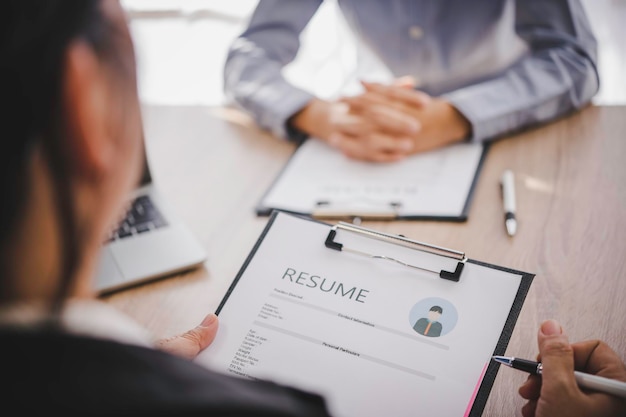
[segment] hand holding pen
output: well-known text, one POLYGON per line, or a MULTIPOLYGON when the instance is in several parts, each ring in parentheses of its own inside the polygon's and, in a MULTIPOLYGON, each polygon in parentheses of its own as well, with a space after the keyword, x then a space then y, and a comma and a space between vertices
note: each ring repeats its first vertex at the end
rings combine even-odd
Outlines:
POLYGON ((557 416, 580 417, 584 416, 609 417, 626 416, 626 399, 621 397, 583 388, 578 384, 574 373, 574 369, 587 373, 626 382, 626 366, 618 355, 606 344, 600 341, 587 341, 570 345, 567 337, 558 323, 552 319, 543 323, 538 333, 538 340, 542 370, 542 375, 531 374, 519 390, 520 395, 528 401, 522 409, 522 416, 527 417, 553 417, 557 416))

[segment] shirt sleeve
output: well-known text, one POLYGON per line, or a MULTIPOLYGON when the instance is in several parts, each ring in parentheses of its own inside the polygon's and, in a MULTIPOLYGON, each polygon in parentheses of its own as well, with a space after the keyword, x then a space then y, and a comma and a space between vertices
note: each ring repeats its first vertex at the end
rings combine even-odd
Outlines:
POLYGON ((244 32, 234 41, 229 50, 224 68, 224 88, 226 96, 249 113, 262 128, 269 130, 278 137, 301 141, 302 133, 287 127, 287 120, 304 107, 313 98, 312 94, 290 84, 282 75, 283 67, 294 60, 300 47, 300 35, 319 7, 323 0, 260 0, 244 32))
POLYGON ((582 107, 588 103, 599 89, 599 79, 597 69, 597 43, 580 0, 516 0, 516 33, 529 44, 530 52, 510 68, 495 78, 459 89, 443 95, 469 120, 472 126, 471 141, 482 141, 521 129, 529 125, 548 121, 582 107))

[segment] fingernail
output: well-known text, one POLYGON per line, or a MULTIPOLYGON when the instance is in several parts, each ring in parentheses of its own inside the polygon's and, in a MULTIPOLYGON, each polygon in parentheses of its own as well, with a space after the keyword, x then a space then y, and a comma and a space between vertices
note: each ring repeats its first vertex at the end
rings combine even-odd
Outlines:
POLYGON ((374 82, 371 82, 363 81, 362 84, 367 90, 373 89, 372 88, 377 86, 378 84, 374 82))
POLYGON ((214 323, 217 319, 217 317, 215 314, 211 313, 212 314, 207 315, 204 319, 200 325, 204 327, 208 327, 214 323))
POLYGON ((561 325, 555 320, 551 319, 543 322, 541 326, 541 331, 544 335, 548 336, 555 335, 559 335, 563 333, 563 331, 561 325))
POLYGON ((401 147, 402 149, 408 151, 412 149, 413 149, 413 142, 409 140, 402 142, 401 147))
POLYGON ((340 139, 339 135, 335 134, 331 134, 328 139, 329 144, 333 146, 337 145, 339 143, 340 139))

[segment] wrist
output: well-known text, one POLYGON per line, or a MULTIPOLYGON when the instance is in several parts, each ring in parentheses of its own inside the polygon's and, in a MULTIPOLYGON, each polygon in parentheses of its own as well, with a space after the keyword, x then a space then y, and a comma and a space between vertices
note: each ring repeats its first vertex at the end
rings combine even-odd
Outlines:
POLYGON ((452 104, 445 100, 441 100, 441 104, 444 109, 445 118, 449 133, 448 136, 453 142, 467 140, 471 134, 471 129, 472 129, 470 121, 457 109, 452 104))
POLYGON ((288 122, 291 127, 307 134, 318 138, 325 139, 330 135, 331 131, 329 121, 330 108, 331 103, 325 101, 320 99, 314 98, 302 109, 291 117, 288 122))

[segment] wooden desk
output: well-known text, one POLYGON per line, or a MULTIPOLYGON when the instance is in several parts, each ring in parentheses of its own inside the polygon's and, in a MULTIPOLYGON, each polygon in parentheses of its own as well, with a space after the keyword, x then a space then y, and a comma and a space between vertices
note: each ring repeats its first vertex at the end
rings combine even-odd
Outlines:
MULTIPOLYGON (((550 317, 559 320, 573 341, 595 338, 606 340, 626 361, 626 158, 626 106, 591 107, 559 121, 494 143, 487 158, 466 223, 418 222, 366 223, 371 227, 447 247, 464 250, 470 258, 535 273, 535 278, 509 345, 508 354, 531 358, 537 354, 536 333, 540 322, 550 317), (498 180, 505 167, 516 172, 518 211, 518 233, 513 239, 506 236, 498 180)), ((145 117, 148 151, 156 183, 172 202, 206 248, 209 257, 205 267, 105 297, 111 304, 126 312, 160 337, 176 334, 194 326, 209 312, 215 309, 266 223, 266 218, 256 218, 253 208, 294 150, 293 145, 276 139, 257 130, 247 117, 234 110, 193 107, 145 107, 145 117)), ((527 376, 522 373, 503 368, 498 374, 484 416, 518 415, 523 402, 516 391, 527 376)))

